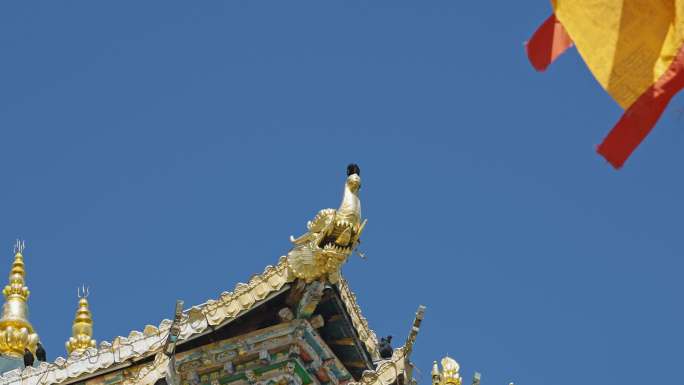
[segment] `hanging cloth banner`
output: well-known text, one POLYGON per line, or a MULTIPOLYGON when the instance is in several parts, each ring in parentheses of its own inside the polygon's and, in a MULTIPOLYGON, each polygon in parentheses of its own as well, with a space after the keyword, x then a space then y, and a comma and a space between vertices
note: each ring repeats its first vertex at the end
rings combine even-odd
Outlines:
POLYGON ((551 63, 573 45, 572 40, 563 26, 556 18, 553 13, 537 30, 526 44, 526 50, 529 59, 534 68, 538 71, 545 71, 551 63))
POLYGON ((684 0, 552 0, 554 13, 537 31, 527 45, 528 56, 535 69, 543 70, 573 43, 592 73, 600 84, 625 111, 621 118, 597 149, 599 153, 616 168, 620 168, 651 130, 673 96, 684 87, 684 0))

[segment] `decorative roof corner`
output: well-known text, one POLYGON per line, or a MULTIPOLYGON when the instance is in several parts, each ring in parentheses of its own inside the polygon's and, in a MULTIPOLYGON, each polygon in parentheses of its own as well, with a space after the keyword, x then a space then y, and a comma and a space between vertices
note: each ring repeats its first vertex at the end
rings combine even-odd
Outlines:
POLYGON ((388 385, 396 382, 398 376, 406 373, 408 361, 404 351, 403 347, 396 349, 391 359, 383 361, 379 364, 375 370, 366 370, 358 381, 354 382, 350 382, 346 385, 388 385))
POLYGON ((413 323, 405 344, 401 347, 394 350, 391 359, 380 361, 376 369, 365 371, 359 381, 346 384, 349 385, 387 385, 395 383, 401 375, 404 379, 404 383, 409 384, 414 383, 412 376, 413 365, 410 361, 410 358, 420 325, 424 317, 425 307, 421 305, 418 309, 413 323))

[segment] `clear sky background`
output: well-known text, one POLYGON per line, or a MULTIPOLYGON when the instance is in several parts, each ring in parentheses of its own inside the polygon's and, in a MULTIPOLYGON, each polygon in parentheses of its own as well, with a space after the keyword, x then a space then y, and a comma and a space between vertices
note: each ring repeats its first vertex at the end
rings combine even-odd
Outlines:
POLYGON ((110 340, 171 316, 176 297, 194 305, 244 282, 289 251, 288 236, 300 234, 318 209, 338 206, 347 162, 358 162, 362 168, 364 213, 369 219, 362 247, 369 260, 352 257, 343 269, 373 329, 380 335, 393 334, 398 344, 405 338, 419 303, 428 307, 413 357, 421 384, 429 384, 431 363, 448 353, 460 362, 466 385, 475 370, 483 372, 483 385, 536 385, 672 383, 681 378, 684 313, 682 306, 683 236, 684 98, 675 98, 656 128, 621 171, 615 171, 593 151, 622 113, 591 76, 573 48, 544 74, 535 73, 525 58, 523 43, 551 11, 548 1, 241 1, 3 2, 0 6, 0 247, 7 273, 12 259, 11 247, 16 236, 25 237, 31 319, 53 359, 63 354, 76 307, 76 286, 89 284, 97 340, 110 340))

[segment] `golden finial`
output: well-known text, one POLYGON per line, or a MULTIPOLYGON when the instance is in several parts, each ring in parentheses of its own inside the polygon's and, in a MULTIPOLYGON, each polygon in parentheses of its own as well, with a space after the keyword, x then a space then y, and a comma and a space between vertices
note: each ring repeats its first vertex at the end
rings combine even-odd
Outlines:
POLYGON ((77 288, 77 296, 79 299, 79 304, 72 327, 72 335, 66 343, 66 349, 69 355, 74 352, 80 353, 89 348, 96 346, 96 341, 92 339, 93 327, 92 315, 89 309, 89 304, 87 298, 89 295, 89 288, 83 285, 81 288, 77 288))
POLYGON ((9 283, 4 287, 3 292, 5 299, 0 320, 0 355, 7 355, 17 357, 22 357, 26 348, 34 352, 38 341, 38 336, 34 331, 32 326, 28 320, 28 310, 27 301, 30 293, 28 289, 25 285, 25 273, 23 257, 23 252, 25 248, 25 242, 21 240, 17 239, 14 248, 14 261, 9 276, 9 283))
POLYGON ((457 361, 456 361, 450 357, 446 356, 441 361, 442 370, 440 371, 436 360, 433 365, 432 376, 433 382, 432 380, 433 385, 462 385, 462 379, 459 372, 460 366, 457 361))

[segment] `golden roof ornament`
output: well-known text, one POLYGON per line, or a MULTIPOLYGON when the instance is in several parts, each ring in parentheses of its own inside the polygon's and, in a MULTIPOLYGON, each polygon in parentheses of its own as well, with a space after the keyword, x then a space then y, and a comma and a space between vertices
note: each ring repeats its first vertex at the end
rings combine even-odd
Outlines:
POLYGON ((0 319, 0 355, 6 355, 16 357, 23 357, 26 348, 35 353, 38 337, 28 319, 28 308, 27 301, 30 293, 28 289, 25 285, 25 273, 23 257, 23 252, 25 248, 25 242, 17 239, 14 248, 14 261, 9 276, 9 283, 3 288, 3 294, 5 298, 0 319))
POLYGON ((89 309, 89 304, 87 298, 89 295, 89 289, 85 286, 77 289, 77 295, 79 299, 79 304, 72 327, 72 335, 65 344, 68 355, 74 352, 81 353, 87 349, 96 347, 96 341, 92 339, 93 331, 93 324, 92 315, 89 309))
POLYGON ((315 218, 307 223, 307 232, 298 238, 290 237, 293 247, 287 256, 288 265, 293 276, 309 282, 326 277, 331 282, 337 282, 341 266, 358 245, 360 236, 366 224, 366 220, 361 221, 361 205, 359 197, 359 190, 361 186, 360 168, 355 164, 350 164, 347 168, 347 178, 345 183, 342 201, 338 209, 324 209, 319 211, 315 218))
POLYGON ((442 359, 441 362, 442 370, 440 371, 436 360, 435 362, 434 360, 432 372, 432 385, 462 385, 462 379, 459 372, 460 366, 457 361, 447 356, 442 359))

